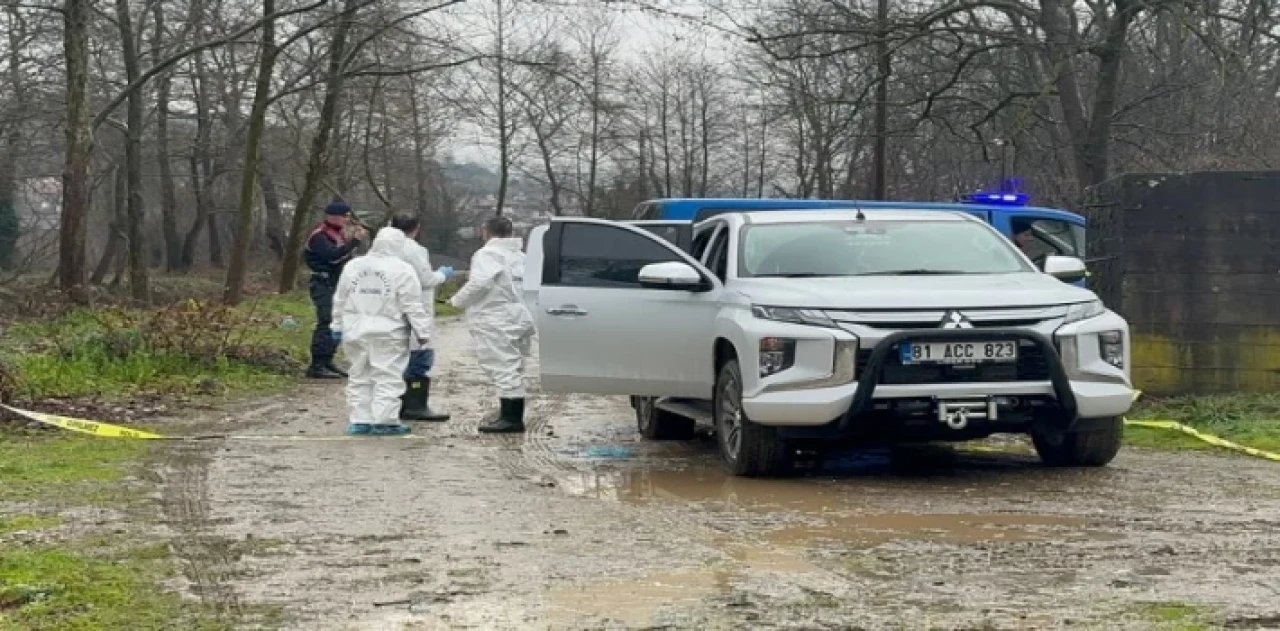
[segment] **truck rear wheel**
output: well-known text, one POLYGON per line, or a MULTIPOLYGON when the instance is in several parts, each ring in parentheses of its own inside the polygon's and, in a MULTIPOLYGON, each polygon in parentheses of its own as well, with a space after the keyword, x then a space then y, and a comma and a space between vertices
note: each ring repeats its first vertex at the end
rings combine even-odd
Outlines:
POLYGON ((750 420, 742 408, 742 379, 739 364, 736 359, 729 359, 721 367, 717 376, 713 401, 713 410, 717 440, 725 467, 733 475, 751 477, 764 477, 781 475, 787 471, 791 461, 787 443, 779 436, 776 428, 760 425, 750 420))
POLYGON ((659 409, 656 405, 657 399, 653 397, 633 397, 632 401, 636 414, 638 431, 645 438, 651 440, 689 440, 695 436, 695 419, 688 418, 659 409))
POLYGON ((1123 434, 1123 418, 1108 418, 1090 421, 1091 429, 1084 431, 1046 432, 1037 432, 1032 435, 1033 443, 1037 453, 1046 465, 1061 467, 1093 467, 1104 466, 1113 460, 1121 447, 1123 434))

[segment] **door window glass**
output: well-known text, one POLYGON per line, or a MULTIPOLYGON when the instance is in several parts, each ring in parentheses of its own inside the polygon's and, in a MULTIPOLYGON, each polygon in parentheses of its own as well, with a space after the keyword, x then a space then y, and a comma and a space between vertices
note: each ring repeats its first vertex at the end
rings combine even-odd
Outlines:
POLYGON ((1015 244, 1030 258, 1039 265, 1048 256, 1066 256, 1084 258, 1083 230, 1065 221, 1046 219, 1036 219, 1023 217, 1011 219, 1011 227, 1015 244))
POLYGON ((563 226, 558 263, 558 282, 549 284, 583 287, 611 287, 624 288, 639 287, 639 272, 645 266, 652 263, 682 261, 679 256, 654 240, 618 227, 604 225, 569 223, 563 226))

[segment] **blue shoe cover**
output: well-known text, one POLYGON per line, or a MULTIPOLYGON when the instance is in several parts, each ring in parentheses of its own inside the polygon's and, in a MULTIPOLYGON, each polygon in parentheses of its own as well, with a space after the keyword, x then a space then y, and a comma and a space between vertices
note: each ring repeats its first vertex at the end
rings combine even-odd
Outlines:
POLYGON ((371 430, 371 425, 364 423, 354 423, 347 426, 345 434, 350 435, 365 435, 369 434, 371 430))
POLYGON ((410 434, 412 429, 405 425, 371 425, 369 431, 369 435, 382 436, 393 436, 410 434))

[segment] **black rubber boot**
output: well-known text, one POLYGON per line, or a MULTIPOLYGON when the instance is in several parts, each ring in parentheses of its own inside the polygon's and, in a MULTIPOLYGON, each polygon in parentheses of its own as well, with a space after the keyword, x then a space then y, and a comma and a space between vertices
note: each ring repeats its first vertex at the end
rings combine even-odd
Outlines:
POLYGON ((442 422, 450 419, 448 414, 437 413, 431 410, 429 404, 430 378, 406 379, 406 391, 402 398, 402 404, 400 419, 406 421, 442 422))
POLYGON ((337 380, 343 379, 345 375, 339 372, 333 370, 323 365, 316 365, 312 364, 306 371, 306 377, 310 379, 337 380))
POLYGON ((501 400, 501 412, 498 419, 491 424, 480 426, 479 431, 483 433, 522 433, 526 430, 523 420, 525 400, 521 398, 505 399, 501 400))
POLYGON ((331 372, 341 376, 342 378, 346 378, 349 376, 347 372, 344 371, 339 368, 331 361, 326 363, 324 367, 327 370, 331 372))

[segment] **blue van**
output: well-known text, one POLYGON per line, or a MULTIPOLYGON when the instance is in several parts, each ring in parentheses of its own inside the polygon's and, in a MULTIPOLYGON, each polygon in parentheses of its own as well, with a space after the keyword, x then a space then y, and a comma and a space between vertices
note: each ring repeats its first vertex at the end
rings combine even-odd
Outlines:
MULTIPOLYGON (((959 202, 925 202, 752 198, 679 198, 650 200, 640 203, 633 213, 631 222, 687 249, 691 244, 693 224, 719 214, 730 212, 751 212, 771 210, 805 210, 835 208, 938 210, 966 212, 986 221, 1012 241, 1017 234, 1029 231, 1037 249, 1049 254, 1086 259, 1086 220, 1082 215, 1058 209, 1027 206, 1028 196, 1024 193, 980 192, 964 196, 959 202)), ((1084 285, 1083 280, 1075 284, 1084 285)))

